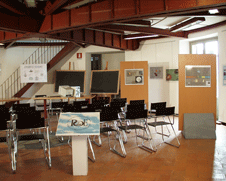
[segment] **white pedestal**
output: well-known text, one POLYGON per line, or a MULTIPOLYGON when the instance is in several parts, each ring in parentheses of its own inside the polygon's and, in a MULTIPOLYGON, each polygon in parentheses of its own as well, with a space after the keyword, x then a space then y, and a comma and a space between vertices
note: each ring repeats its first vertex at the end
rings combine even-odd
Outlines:
POLYGON ((88 173, 88 154, 87 139, 87 135, 85 136, 72 136, 72 157, 73 175, 79 176, 77 175, 87 175, 88 173))

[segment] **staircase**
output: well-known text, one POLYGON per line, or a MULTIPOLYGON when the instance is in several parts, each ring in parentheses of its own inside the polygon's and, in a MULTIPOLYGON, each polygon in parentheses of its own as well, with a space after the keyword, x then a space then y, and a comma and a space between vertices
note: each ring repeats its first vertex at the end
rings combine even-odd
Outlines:
MULTIPOLYGON (((42 46, 40 47, 34 52, 32 54, 28 59, 23 62, 23 64, 47 64, 47 71, 48 71, 54 66, 63 58, 73 50, 76 46, 75 44, 58 40, 50 40, 45 42, 46 46, 42 46), (55 43, 55 46, 50 45, 55 43), (58 45, 56 44, 59 43, 58 45)), ((0 99, 8 99, 14 97, 20 97, 34 84, 32 83, 21 83, 20 71, 20 67, 18 67, 0 86, 0 99)))

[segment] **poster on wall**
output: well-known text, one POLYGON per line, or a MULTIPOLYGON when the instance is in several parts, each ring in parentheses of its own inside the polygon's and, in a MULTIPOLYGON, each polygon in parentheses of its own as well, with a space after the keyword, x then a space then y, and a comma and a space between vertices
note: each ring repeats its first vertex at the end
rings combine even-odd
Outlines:
POLYGON ((20 65, 21 82, 22 83, 32 83, 47 82, 47 65, 45 64, 24 64, 20 65))
POLYGON ((99 135, 100 133, 100 113, 98 112, 92 112, 76 113, 68 112, 66 113, 61 113, 59 119, 56 134, 56 136, 65 136, 69 135, 73 136, 80 135, 99 135))
POLYGON ((223 67, 223 84, 225 87, 226 83, 226 65, 224 66, 223 67))
POLYGON ((178 81, 179 78, 178 73, 178 69, 166 69, 166 80, 169 81, 178 81))
POLYGON ((125 85, 144 85, 144 70, 142 69, 125 69, 125 85))
POLYGON ((150 67, 150 79, 163 79, 163 67, 150 67))
POLYGON ((186 65, 185 68, 185 87, 211 87, 211 66, 209 65, 186 65))

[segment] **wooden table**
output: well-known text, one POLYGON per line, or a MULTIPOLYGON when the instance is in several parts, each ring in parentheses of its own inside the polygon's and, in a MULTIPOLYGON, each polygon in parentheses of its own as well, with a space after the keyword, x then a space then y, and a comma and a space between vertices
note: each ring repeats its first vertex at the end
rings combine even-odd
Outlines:
POLYGON ((18 103, 23 100, 43 100, 44 102, 44 117, 46 120, 47 116, 47 110, 46 101, 49 100, 63 99, 67 99, 68 101, 73 100, 88 99, 89 101, 96 96, 90 95, 85 95, 81 97, 57 97, 59 96, 51 97, 31 97, 33 98, 22 97, 18 98, 20 97, 15 97, 7 99, 0 99, 0 102, 16 102, 18 103))

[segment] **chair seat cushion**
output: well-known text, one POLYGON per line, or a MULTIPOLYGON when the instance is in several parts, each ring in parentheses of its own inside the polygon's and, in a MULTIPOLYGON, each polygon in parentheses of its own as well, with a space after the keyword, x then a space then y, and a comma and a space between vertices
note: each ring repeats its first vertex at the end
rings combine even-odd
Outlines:
POLYGON ((152 122, 147 124, 154 127, 156 126, 159 126, 171 124, 172 123, 161 121, 157 121, 159 122, 152 122))

